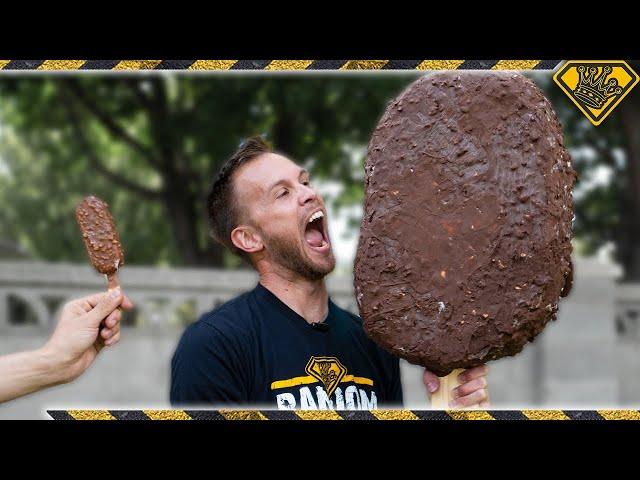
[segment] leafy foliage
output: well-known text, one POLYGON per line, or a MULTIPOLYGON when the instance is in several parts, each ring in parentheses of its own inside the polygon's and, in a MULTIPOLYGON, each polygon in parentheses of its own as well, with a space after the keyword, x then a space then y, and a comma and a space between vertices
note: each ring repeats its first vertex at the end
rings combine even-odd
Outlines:
POLYGON ((129 263, 159 264, 233 264, 208 237, 204 207, 205 190, 222 162, 234 151, 243 137, 263 133, 282 151, 307 165, 318 177, 340 179, 345 185, 344 204, 359 199, 361 167, 354 169, 347 145, 364 145, 386 102, 411 80, 411 74, 380 79, 358 76, 346 78, 331 77, 179 76, 152 76, 12 77, 0 79, 0 156, 5 173, 0 175, 0 238, 10 239, 23 246, 32 256, 49 260, 85 261, 84 253, 71 212, 82 196, 91 193, 101 196, 110 203, 127 249, 126 256, 129 263), (205 255, 218 249, 217 255, 205 255))

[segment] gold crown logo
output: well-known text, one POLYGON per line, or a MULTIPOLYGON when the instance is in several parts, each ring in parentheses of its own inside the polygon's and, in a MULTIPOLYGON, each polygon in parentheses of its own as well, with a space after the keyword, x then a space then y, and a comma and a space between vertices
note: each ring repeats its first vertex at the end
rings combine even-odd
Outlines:
POLYGON ((568 61, 554 74, 553 78, 556 83, 567 95, 576 106, 582 111, 592 124, 596 126, 602 123, 638 82, 640 78, 632 68, 625 62, 621 60, 582 60, 578 61, 568 61))
POLYGON ((618 84, 617 78, 610 78, 606 84, 604 82, 612 71, 612 67, 606 64, 599 73, 597 67, 592 66, 588 68, 584 65, 579 65, 577 69, 579 76, 578 84, 574 91, 576 97, 590 107, 597 109, 601 109, 610 97, 621 94, 623 89, 618 84))

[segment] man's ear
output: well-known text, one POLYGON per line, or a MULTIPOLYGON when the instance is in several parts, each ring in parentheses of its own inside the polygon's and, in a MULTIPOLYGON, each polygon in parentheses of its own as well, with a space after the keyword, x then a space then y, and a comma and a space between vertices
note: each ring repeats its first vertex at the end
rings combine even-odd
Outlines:
POLYGON ((242 225, 235 228, 231 233, 231 239, 233 244, 238 248, 248 253, 253 253, 262 250, 264 246, 261 237, 250 227, 242 225))

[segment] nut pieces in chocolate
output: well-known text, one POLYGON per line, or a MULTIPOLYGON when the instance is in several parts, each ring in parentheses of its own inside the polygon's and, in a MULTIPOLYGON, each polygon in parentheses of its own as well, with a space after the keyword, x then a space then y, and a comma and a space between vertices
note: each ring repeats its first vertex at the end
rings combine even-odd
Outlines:
POLYGON ((389 104, 373 134, 365 165, 365 205, 354 272, 356 296, 367 334, 389 352, 444 376, 456 368, 468 368, 521 351, 556 315, 560 296, 567 295, 571 286, 572 190, 576 176, 564 144, 562 130, 551 105, 532 81, 515 72, 441 72, 418 79, 389 104))
POLYGON ((92 264, 97 271, 108 276, 115 274, 119 267, 124 264, 124 254, 115 224, 107 203, 94 196, 88 196, 83 199, 76 209, 76 219, 80 228, 85 246, 92 264))

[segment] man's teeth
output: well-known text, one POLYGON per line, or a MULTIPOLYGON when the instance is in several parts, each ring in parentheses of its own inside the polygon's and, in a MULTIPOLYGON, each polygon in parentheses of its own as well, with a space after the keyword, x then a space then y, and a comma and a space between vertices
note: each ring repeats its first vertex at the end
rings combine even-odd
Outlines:
POLYGON ((323 212, 321 211, 317 211, 319 212, 315 212, 310 218, 308 222, 309 223, 310 223, 320 218, 323 218, 324 216, 323 212))

